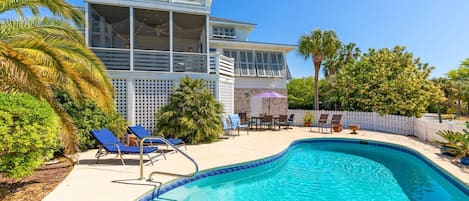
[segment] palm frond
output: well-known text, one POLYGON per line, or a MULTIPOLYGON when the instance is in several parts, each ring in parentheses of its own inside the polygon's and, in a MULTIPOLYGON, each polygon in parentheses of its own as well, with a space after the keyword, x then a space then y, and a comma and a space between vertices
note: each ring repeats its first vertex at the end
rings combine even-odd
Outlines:
POLYGON ((69 19, 73 21, 77 25, 83 25, 84 21, 83 14, 78 10, 74 8, 69 4, 62 0, 2 0, 0 3, 0 14, 10 10, 16 10, 19 15, 23 15, 21 9, 25 8, 29 8, 33 14, 38 14, 39 8, 45 8, 49 10, 54 16, 65 19, 69 19))

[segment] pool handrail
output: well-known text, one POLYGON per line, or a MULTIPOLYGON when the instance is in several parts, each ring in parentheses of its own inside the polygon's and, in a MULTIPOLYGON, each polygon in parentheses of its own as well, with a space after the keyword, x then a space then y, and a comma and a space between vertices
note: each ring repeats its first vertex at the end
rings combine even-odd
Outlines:
POLYGON ((173 144, 171 143, 162 136, 151 136, 143 138, 140 142, 140 175, 139 179, 141 180, 146 178, 144 177, 143 176, 143 147, 145 140, 150 139, 158 139, 162 141, 169 146, 170 146, 175 150, 180 153, 186 158, 190 160, 194 165, 195 166, 195 170, 192 174, 188 175, 182 175, 164 172, 155 171, 151 172, 148 178, 148 182, 149 181, 153 180, 151 179, 154 174, 163 174, 176 176, 187 177, 192 177, 197 175, 199 171, 199 167, 196 161, 190 156, 173 144))

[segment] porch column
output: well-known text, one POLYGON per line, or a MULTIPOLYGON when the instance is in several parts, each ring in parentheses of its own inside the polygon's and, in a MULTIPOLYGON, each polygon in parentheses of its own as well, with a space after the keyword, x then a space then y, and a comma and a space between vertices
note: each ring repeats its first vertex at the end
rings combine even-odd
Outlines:
POLYGON ((84 26, 85 30, 85 41, 87 46, 89 47, 90 45, 90 39, 89 28, 90 24, 89 15, 90 17, 89 10, 89 3, 87 2, 85 2, 85 28, 84 26))
POLYGON ((134 11, 133 7, 129 7, 130 19, 130 48, 129 46, 130 50, 130 71, 134 71, 134 11))
POLYGON ((129 77, 127 80, 127 115, 127 121, 129 121, 131 125, 135 125, 136 123, 136 114, 135 110, 136 106, 135 105, 136 101, 135 100, 135 83, 134 78, 129 77))
POLYGON ((173 11, 169 11, 169 37, 170 45, 169 49, 170 53, 170 72, 173 72, 173 40, 173 11))

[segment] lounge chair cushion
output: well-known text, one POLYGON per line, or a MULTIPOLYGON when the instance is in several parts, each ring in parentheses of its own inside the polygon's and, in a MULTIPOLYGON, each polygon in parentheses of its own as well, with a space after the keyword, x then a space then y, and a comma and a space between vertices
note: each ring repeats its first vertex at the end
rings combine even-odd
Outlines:
MULTIPOLYGON (((129 126, 130 131, 137 136, 137 138, 141 139, 151 136, 151 135, 144 127, 140 125, 135 125, 137 126, 129 126)), ((144 141, 146 142, 144 143, 150 143, 150 142, 154 144, 164 144, 164 142, 162 140, 158 139, 148 139, 144 141)), ((171 144, 178 145, 176 144, 181 144, 184 142, 180 139, 170 138, 169 139, 165 139, 168 140, 171 144)))
MULTIPOLYGON (((121 151, 121 153, 126 154, 131 153, 133 154, 140 153, 140 147, 136 146, 126 146, 119 142, 119 141, 109 129, 105 128, 104 129, 98 130, 94 130, 90 132, 98 142, 99 144, 103 145, 104 149, 109 152, 113 153, 117 153, 118 151, 117 147, 115 146, 117 145, 121 151)), ((153 152, 157 150, 157 148, 155 147, 144 147, 143 151, 145 154, 153 152)))

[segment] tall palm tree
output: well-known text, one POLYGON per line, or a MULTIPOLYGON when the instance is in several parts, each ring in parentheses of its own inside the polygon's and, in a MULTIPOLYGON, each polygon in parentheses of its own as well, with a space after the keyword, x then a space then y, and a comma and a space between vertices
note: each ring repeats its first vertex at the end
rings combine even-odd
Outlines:
POLYGON ((314 66, 315 74, 314 80, 315 78, 314 86, 315 84, 315 109, 319 111, 319 101, 318 82, 318 78, 321 65, 324 59, 333 56, 341 46, 341 43, 336 34, 334 30, 326 30, 324 31, 318 28, 313 30, 310 34, 306 34, 302 35, 299 42, 299 46, 298 51, 300 55, 304 56, 305 60, 312 58, 314 66))
POLYGON ((325 60, 323 71, 324 71, 324 76, 327 78, 335 74, 340 71, 341 67, 342 68, 353 60, 355 60, 359 58, 361 54, 361 50, 357 47, 355 43, 347 43, 349 44, 344 44, 337 50, 335 54, 330 57, 326 57, 325 60))
POLYGON ((80 12, 62 0, 1 0, 0 5, 0 15, 10 11, 16 12, 18 16, 16 19, 1 19, 0 24, 0 91, 10 93, 22 92, 31 94, 47 101, 60 117, 63 129, 61 136, 66 152, 71 153, 76 152, 77 132, 72 120, 55 98, 52 87, 61 87, 68 91, 76 100, 84 98, 93 99, 106 111, 113 110, 113 87, 103 64, 86 46, 83 35, 69 22, 73 21, 77 27, 83 24, 83 18, 80 12), (40 17, 39 8, 46 8, 52 13, 54 17, 40 17), (22 12, 27 9, 31 10, 32 16, 25 17, 22 12))

